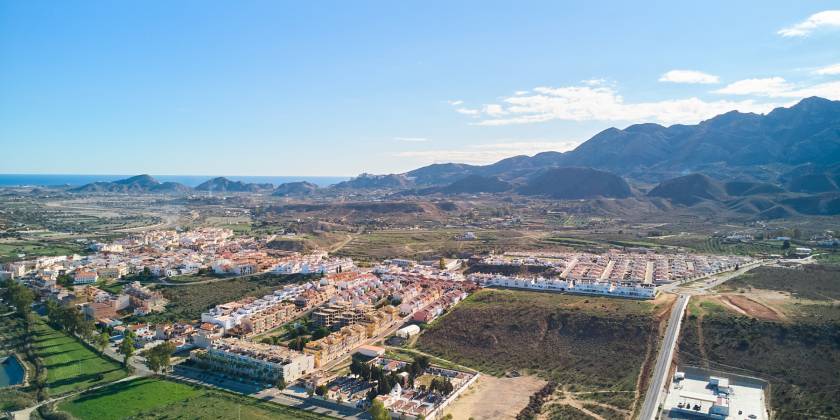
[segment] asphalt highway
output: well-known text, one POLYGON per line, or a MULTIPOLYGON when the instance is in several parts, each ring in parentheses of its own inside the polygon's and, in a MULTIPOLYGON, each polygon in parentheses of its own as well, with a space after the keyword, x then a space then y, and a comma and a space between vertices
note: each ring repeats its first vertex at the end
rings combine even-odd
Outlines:
POLYGON ((649 385, 639 418, 642 420, 654 420, 658 412, 658 407, 661 400, 664 387, 668 380, 669 368, 679 335, 680 327, 690 296, 683 294, 678 297, 671 314, 661 348, 657 357, 652 379, 649 385))

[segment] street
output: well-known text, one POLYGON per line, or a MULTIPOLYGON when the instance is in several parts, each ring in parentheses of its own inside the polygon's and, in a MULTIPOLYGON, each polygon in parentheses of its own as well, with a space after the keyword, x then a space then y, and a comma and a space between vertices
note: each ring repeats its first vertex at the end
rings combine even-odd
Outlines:
POLYGON ((672 310, 665 335, 662 342, 662 346, 658 354, 654 370, 639 417, 642 420, 652 420, 656 418, 657 412, 663 389, 668 380, 669 368, 679 335, 680 327, 686 308, 691 295, 680 295, 672 310))

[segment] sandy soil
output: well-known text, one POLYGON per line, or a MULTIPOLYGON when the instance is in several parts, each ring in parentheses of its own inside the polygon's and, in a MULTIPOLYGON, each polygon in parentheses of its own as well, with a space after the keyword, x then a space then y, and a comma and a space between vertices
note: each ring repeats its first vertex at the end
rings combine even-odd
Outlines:
POLYGON ((720 297, 720 301, 727 306, 744 315, 766 320, 779 321, 785 318, 784 314, 777 310, 742 295, 724 295, 720 297))
POLYGON ((482 375, 476 382, 444 411, 444 415, 451 414, 455 420, 466 420, 472 417, 476 420, 487 419, 512 419, 528 404, 530 396, 546 384, 544 380, 530 376, 524 376, 513 378, 497 378, 486 375, 482 375))

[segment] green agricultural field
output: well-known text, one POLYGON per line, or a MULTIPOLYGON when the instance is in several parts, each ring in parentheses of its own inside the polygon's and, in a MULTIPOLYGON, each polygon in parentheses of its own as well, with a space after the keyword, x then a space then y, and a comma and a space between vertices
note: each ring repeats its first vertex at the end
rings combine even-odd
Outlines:
POLYGON ((99 384, 114 381, 125 377, 126 373, 118 363, 100 356, 74 338, 54 329, 39 319, 34 326, 34 347, 36 355, 42 359, 47 370, 46 386, 50 395, 60 395, 68 392, 85 389, 99 384))
POLYGON ((35 241, 16 240, 12 241, 4 241, 0 242, 0 263, 15 261, 19 259, 17 254, 25 254, 27 258, 42 256, 52 256, 78 254, 83 254, 85 250, 83 246, 74 242, 56 241, 35 241))
POLYGON ((102 388, 84 393, 58 405, 58 410, 67 412, 80 419, 116 420, 125 418, 142 419, 229 419, 238 417, 244 419, 323 419, 327 417, 306 411, 257 400, 231 393, 157 378, 140 378, 107 386, 102 388))
POLYGON ((840 265, 840 251, 833 250, 831 251, 819 250, 820 253, 816 255, 816 259, 821 263, 826 264, 836 265, 840 265))
POLYGON ((694 250, 696 252, 707 254, 728 255, 746 255, 769 254, 778 254, 782 252, 781 247, 782 243, 778 241, 758 241, 750 243, 725 243, 719 238, 712 238, 701 235, 687 235, 663 238, 651 238, 656 242, 663 245, 683 247, 694 250))

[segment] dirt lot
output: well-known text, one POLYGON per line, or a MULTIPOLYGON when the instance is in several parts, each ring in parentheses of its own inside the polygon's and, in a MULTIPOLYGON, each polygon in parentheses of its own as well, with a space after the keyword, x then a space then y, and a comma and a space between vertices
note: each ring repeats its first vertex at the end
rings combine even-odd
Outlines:
POLYGON ((723 295, 719 297, 721 303, 741 314, 764 320, 779 321, 785 318, 783 313, 770 307, 742 295, 723 295))
POLYGON ((494 419, 513 418, 528 404, 530 396, 544 386, 546 382, 538 378, 530 376, 523 376, 512 378, 498 378, 483 374, 475 383, 446 409, 444 414, 451 414, 455 420, 465 420, 471 418, 478 420, 483 419, 494 419))

